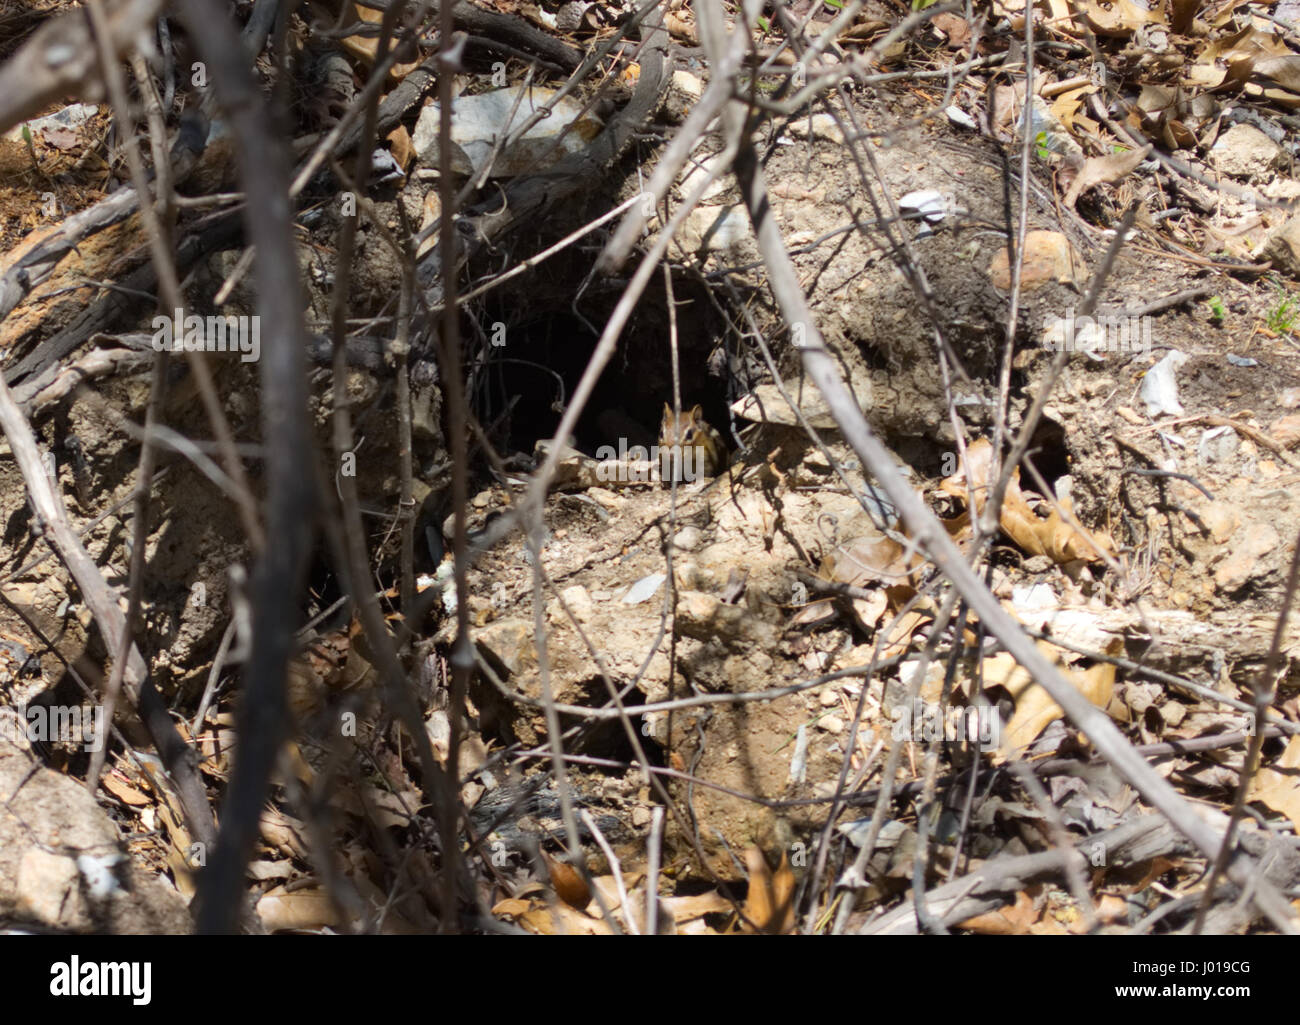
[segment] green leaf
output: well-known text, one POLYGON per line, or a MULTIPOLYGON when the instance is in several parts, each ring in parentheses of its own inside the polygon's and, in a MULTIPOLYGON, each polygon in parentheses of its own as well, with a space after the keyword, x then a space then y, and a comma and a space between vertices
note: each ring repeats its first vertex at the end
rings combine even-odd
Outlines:
POLYGON ((1267 325, 1270 330, 1277 334, 1285 335, 1290 334, 1300 320, 1300 299, 1293 295, 1289 295, 1279 285, 1277 305, 1269 312, 1267 319, 1267 325))

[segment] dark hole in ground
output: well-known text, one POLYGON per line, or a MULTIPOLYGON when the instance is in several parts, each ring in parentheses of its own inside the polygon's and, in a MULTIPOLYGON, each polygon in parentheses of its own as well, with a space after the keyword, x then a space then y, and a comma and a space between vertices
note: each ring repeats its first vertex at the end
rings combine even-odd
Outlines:
MULTIPOLYGON (((315 552, 308 573, 308 597, 303 616, 303 623, 332 607, 345 593, 342 583, 327 552, 322 549, 315 552)), ((352 608, 346 603, 315 626, 320 633, 326 633, 333 629, 337 629, 346 624, 352 608)), ((420 547, 417 543, 417 552, 420 547)))
MULTIPOLYGON (((1071 472, 1065 428, 1062 424, 1044 417, 1037 426, 1023 463, 1031 463, 1049 487, 1053 488, 1059 478, 1071 472)), ((1021 486, 1027 490, 1039 491, 1039 485, 1027 468, 1022 463, 1021 472, 1021 486)))
MULTIPOLYGON (((577 738, 573 748, 574 752, 596 758, 609 759, 621 765, 636 761, 637 757, 622 722, 616 718, 588 722, 577 738)), ((584 699, 582 705, 599 708, 608 702, 608 689, 600 677, 593 677, 583 683, 584 699)), ((657 767, 663 765, 661 748, 642 733, 642 747, 650 764, 657 767)), ((645 699, 640 691, 634 691, 623 699, 625 704, 639 703, 645 699)), ((566 729, 577 723, 572 718, 561 714, 562 728, 566 729)), ((640 733, 642 722, 641 717, 632 717, 632 727, 640 733)), ((594 771, 618 774, 621 770, 594 767, 594 771)))
MULTIPOLYGON (((583 299, 579 314, 563 309, 534 310, 522 318, 505 306, 484 311, 484 335, 488 340, 473 397, 482 423, 491 424, 510 411, 492 439, 504 451, 532 452, 535 440, 553 437, 562 415, 590 359, 621 287, 595 298, 583 299), (494 324, 508 325, 497 335, 505 344, 491 345, 494 324)), ((649 288, 629 321, 576 426, 576 447, 593 456, 605 445, 618 452, 620 446, 651 445, 657 440, 664 402, 672 403, 670 334, 663 288, 649 288)), ((710 372, 711 356, 721 329, 707 299, 689 282, 675 282, 682 409, 701 404, 706 418, 716 426, 727 422, 727 386, 725 378, 710 372)), ((516 296, 513 309, 527 305, 527 296, 516 296)))

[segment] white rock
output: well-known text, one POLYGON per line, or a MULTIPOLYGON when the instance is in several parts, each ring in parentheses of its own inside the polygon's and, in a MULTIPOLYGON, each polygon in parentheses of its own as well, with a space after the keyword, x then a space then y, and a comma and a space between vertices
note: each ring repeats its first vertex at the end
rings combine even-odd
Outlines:
POLYGON ((1179 401, 1175 374, 1188 360, 1188 356, 1178 350, 1172 350, 1144 375, 1140 395, 1146 406, 1148 415, 1153 418, 1160 415, 1182 416, 1185 412, 1179 401))
MULTIPOLYGON (((556 91, 537 87, 530 88, 515 105, 521 87, 516 86, 470 96, 460 96, 454 102, 451 130, 451 167, 456 174, 478 174, 486 163, 498 136, 515 132, 540 108, 553 99, 556 91)), ((570 96, 551 105, 550 115, 537 122, 518 140, 499 153, 493 163, 490 177, 511 177, 551 165, 570 154, 582 151, 601 128, 601 123, 570 96), (556 146, 556 138, 570 123, 575 125, 556 146)), ((422 163, 435 168, 439 165, 438 144, 441 113, 437 103, 431 103, 421 110, 412 141, 422 163)))

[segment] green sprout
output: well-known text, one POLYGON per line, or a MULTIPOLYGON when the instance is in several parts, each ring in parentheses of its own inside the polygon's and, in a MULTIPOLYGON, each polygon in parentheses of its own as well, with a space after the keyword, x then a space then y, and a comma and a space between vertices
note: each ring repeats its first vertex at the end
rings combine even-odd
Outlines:
POLYGON ((1278 302, 1269 313, 1266 322, 1270 331, 1280 335, 1290 334, 1300 319, 1300 300, 1296 296, 1287 294, 1282 287, 1278 285, 1278 302))
POLYGON ((1214 295, 1208 301, 1213 321, 1220 324, 1224 321, 1226 314, 1225 306, 1220 296, 1214 295))
POLYGON ((39 174, 44 175, 36 152, 34 146, 33 136, 28 125, 25 122, 22 126, 21 135, 27 149, 34 170, 39 174))
POLYGON ((1046 131, 1041 131, 1035 136, 1035 141, 1037 149, 1037 154, 1040 160, 1046 161, 1050 155, 1050 151, 1047 143, 1048 137, 1046 131))

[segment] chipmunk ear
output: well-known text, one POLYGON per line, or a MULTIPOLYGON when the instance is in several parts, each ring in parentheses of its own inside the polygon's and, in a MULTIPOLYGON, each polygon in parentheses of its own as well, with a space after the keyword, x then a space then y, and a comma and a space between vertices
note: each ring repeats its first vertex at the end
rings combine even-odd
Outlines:
POLYGON ((702 406, 697 404, 693 408, 691 412, 691 420, 697 422, 704 420, 702 406))
POLYGON ((669 404, 666 401, 664 404, 663 419, 667 420, 671 419, 672 415, 672 410, 669 404))

